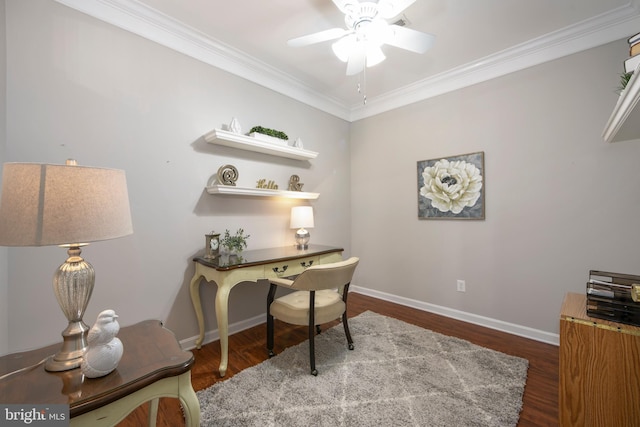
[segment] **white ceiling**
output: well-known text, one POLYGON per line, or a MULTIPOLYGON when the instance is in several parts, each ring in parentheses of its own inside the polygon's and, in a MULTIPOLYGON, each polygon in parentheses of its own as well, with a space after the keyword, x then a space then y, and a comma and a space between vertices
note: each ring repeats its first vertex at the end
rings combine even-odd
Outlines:
POLYGON ((265 86, 347 120, 355 120, 576 52, 630 36, 640 31, 640 0, 418 0, 404 12, 410 28, 437 36, 434 48, 421 55, 388 46, 383 47, 387 60, 367 70, 365 83, 362 75, 345 76, 346 65, 338 60, 331 51, 331 41, 301 48, 287 47, 288 39, 335 27, 344 27, 344 17, 330 0, 55 0, 71 7, 265 86), (366 85, 367 105, 357 90, 358 81, 366 85))

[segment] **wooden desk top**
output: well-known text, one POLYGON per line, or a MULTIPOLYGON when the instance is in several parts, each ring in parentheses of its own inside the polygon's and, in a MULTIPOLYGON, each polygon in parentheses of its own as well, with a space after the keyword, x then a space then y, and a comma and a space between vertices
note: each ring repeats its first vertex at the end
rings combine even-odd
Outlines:
POLYGON ((311 244, 308 248, 303 250, 297 249, 295 245, 275 248, 271 248, 243 251, 237 256, 220 255, 212 259, 201 257, 195 257, 193 261, 215 269, 219 271, 223 271, 240 268, 298 259, 307 256, 322 255, 335 252, 344 252, 343 248, 311 244))
POLYGON ((181 349, 173 333, 163 327, 159 320, 147 320, 131 326, 121 328, 117 336, 123 343, 124 352, 117 369, 104 377, 92 379, 83 377, 80 368, 62 372, 45 372, 43 360, 60 349, 61 343, 35 350, 7 355, 0 358, 0 377, 8 373, 27 367, 34 367, 17 373, 0 380, 0 402, 8 404, 14 403, 23 404, 70 404, 70 417, 85 413, 108 404, 164 378, 180 375, 190 370, 195 361, 192 353, 181 349))
POLYGON ((611 330, 627 333, 633 335, 640 335, 640 327, 632 325, 615 322, 593 317, 587 315, 586 308, 586 295, 577 293, 567 293, 564 300, 561 310, 561 320, 567 321, 571 321, 611 330))

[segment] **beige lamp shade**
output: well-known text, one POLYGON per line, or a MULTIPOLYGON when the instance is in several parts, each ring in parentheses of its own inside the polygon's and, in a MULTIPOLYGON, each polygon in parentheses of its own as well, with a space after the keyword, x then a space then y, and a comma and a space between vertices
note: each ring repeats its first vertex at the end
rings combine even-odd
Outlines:
POLYGON ((290 228, 314 228, 314 221, 313 210, 311 206, 297 206, 291 208, 290 228))
POLYGON ((122 237, 133 233, 125 173, 121 170, 78 166, 74 164, 60 165, 29 163, 5 163, 3 168, 2 185, 2 192, 0 200, 0 246, 37 246, 85 243, 122 237))
POLYGON ((296 228, 298 229, 295 235, 295 239, 298 249, 307 249, 310 238, 310 234, 305 228, 314 228, 314 221, 313 210, 311 206, 298 206, 292 207, 291 211, 290 228, 296 228))

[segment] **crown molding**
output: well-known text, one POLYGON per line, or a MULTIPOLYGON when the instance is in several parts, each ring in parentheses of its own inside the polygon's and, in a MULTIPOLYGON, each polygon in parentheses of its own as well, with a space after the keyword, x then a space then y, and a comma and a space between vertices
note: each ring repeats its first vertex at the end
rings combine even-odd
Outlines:
POLYGON ((352 104, 350 122, 369 117, 394 109, 502 76, 614 41, 626 38, 636 33, 640 27, 640 0, 633 0, 627 5, 526 42, 430 77, 377 97, 368 99, 366 106, 359 104, 352 104))
POLYGON ((640 0, 632 0, 626 5, 592 18, 428 78, 367 100, 367 104, 346 105, 337 99, 329 97, 310 88, 302 81, 211 37, 151 8, 136 0, 55 0, 61 4, 128 31, 238 76, 345 120, 352 122, 495 78, 617 40, 628 37, 640 28, 640 0))
POLYGON ((338 100, 312 90, 304 82, 238 50, 176 20, 136 0, 54 0, 59 3, 152 41, 203 62, 275 91, 318 109, 348 121, 349 107, 338 100))

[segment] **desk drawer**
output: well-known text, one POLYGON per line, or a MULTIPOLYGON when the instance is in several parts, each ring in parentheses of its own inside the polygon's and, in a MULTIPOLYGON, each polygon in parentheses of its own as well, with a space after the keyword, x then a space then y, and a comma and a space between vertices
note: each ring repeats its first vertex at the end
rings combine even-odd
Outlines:
POLYGON ((343 261, 342 253, 340 252, 336 252, 332 253, 326 254, 319 256, 319 262, 320 264, 324 264, 338 262, 343 261))
POLYGON ((312 265, 317 265, 320 261, 320 256, 309 256, 311 257, 306 257, 282 262, 269 264, 265 269, 265 275, 267 279, 300 274, 307 268, 312 265))
POLYGON ((289 276, 300 274, 307 268, 312 265, 324 264, 342 261, 342 254, 339 252, 335 252, 327 254, 305 257, 282 262, 269 264, 265 266, 265 279, 289 276))

